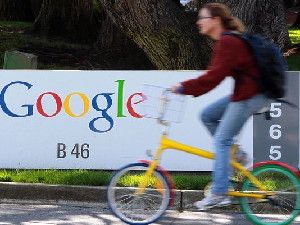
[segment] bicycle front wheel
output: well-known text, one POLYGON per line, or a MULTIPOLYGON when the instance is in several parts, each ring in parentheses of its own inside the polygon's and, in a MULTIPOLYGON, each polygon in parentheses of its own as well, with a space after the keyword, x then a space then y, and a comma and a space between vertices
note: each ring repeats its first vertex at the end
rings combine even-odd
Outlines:
POLYGON ((115 173, 110 182, 108 188, 107 197, 108 195, 108 203, 110 208, 115 215, 123 221, 129 224, 148 224, 157 220, 166 210, 170 201, 170 188, 166 177, 158 170, 154 171, 145 189, 141 194, 137 192, 139 184, 143 181, 145 173, 149 165, 144 163, 136 163, 125 166, 115 173))
MULTIPOLYGON (((242 197, 240 201, 242 209, 246 214, 247 218, 255 224, 262 225, 286 225, 291 223, 297 216, 299 214, 300 204, 299 193, 300 195, 299 182, 298 177, 296 176, 290 171, 280 166, 268 164, 270 165, 266 165, 260 166, 254 169, 253 174, 263 185, 268 193, 273 193, 265 199, 242 197)), ((249 180, 246 180, 243 185, 242 190, 245 192, 260 192, 249 180)))

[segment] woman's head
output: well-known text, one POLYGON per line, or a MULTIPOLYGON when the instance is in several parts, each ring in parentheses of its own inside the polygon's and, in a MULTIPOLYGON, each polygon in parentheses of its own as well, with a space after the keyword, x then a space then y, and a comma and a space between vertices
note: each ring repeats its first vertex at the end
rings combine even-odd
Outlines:
POLYGON ((229 8, 223 4, 217 3, 208 3, 210 4, 205 4, 199 11, 198 16, 197 25, 201 34, 207 35, 215 39, 217 39, 221 34, 224 30, 231 30, 241 32, 241 33, 245 31, 245 28, 242 22, 237 18, 232 16, 229 8))

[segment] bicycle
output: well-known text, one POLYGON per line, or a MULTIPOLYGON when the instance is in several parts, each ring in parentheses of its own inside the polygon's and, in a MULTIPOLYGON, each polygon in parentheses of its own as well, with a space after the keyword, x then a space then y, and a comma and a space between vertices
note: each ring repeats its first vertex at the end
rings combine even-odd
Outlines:
MULTIPOLYGON (((137 224, 141 225, 153 223, 161 217, 167 209, 174 201, 174 185, 168 172, 160 167, 159 163, 163 153, 166 149, 170 149, 182 151, 191 154, 209 159, 214 159, 214 153, 198 148, 184 144, 168 138, 168 129, 169 123, 163 119, 168 102, 168 96, 171 91, 165 90, 161 99, 162 105, 160 114, 158 121, 164 128, 160 140, 160 144, 154 155, 152 161, 142 161, 124 166, 113 175, 108 186, 107 193, 109 206, 114 215, 127 224, 137 224), (131 179, 130 184, 123 184, 129 176, 131 179)), ((252 172, 239 163, 236 157, 239 145, 233 144, 231 148, 231 164, 233 168, 241 174, 243 179, 235 185, 233 190, 229 190, 228 195, 232 197, 239 198, 239 203, 243 212, 252 223, 262 225, 284 225, 292 223, 298 215, 300 211, 300 190, 298 172, 290 166, 283 163, 272 161, 262 162, 254 165, 252 172)))

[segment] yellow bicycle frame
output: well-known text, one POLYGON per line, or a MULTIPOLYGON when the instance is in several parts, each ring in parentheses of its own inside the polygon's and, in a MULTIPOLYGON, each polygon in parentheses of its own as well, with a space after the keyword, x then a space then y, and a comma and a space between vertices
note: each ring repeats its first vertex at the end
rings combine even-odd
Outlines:
MULTIPOLYGON (((175 141, 170 139, 164 134, 163 134, 160 141, 160 145, 155 154, 153 159, 150 164, 147 170, 143 180, 139 186, 137 191, 137 195, 143 193, 153 172, 158 165, 161 158, 163 152, 167 149, 172 149, 182 151, 187 153, 196 155, 201 157, 210 159, 214 159, 215 155, 214 153, 198 148, 186 145, 175 141)), ((272 195, 272 193, 267 192, 262 184, 252 175, 250 171, 237 162, 235 158, 237 149, 237 145, 234 144, 231 149, 232 155, 231 159, 231 163, 232 167, 239 171, 253 183, 262 193, 248 193, 240 191, 229 191, 228 194, 229 196, 242 197, 264 198, 267 196, 272 195)))

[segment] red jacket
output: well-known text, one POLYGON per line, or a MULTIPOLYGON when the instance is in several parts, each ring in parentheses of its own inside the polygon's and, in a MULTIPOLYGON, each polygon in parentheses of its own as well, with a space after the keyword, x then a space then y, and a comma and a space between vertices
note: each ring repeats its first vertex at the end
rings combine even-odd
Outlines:
POLYGON ((195 79, 188 80, 181 83, 183 88, 182 90, 182 94, 197 96, 204 94, 216 87, 223 80, 228 76, 232 76, 235 81, 234 91, 231 97, 231 101, 238 101, 247 99, 259 93, 259 89, 255 80, 259 75, 258 69, 251 51, 245 42, 239 38, 232 35, 223 35, 220 40, 216 42, 213 51, 212 59, 207 72, 195 79))

